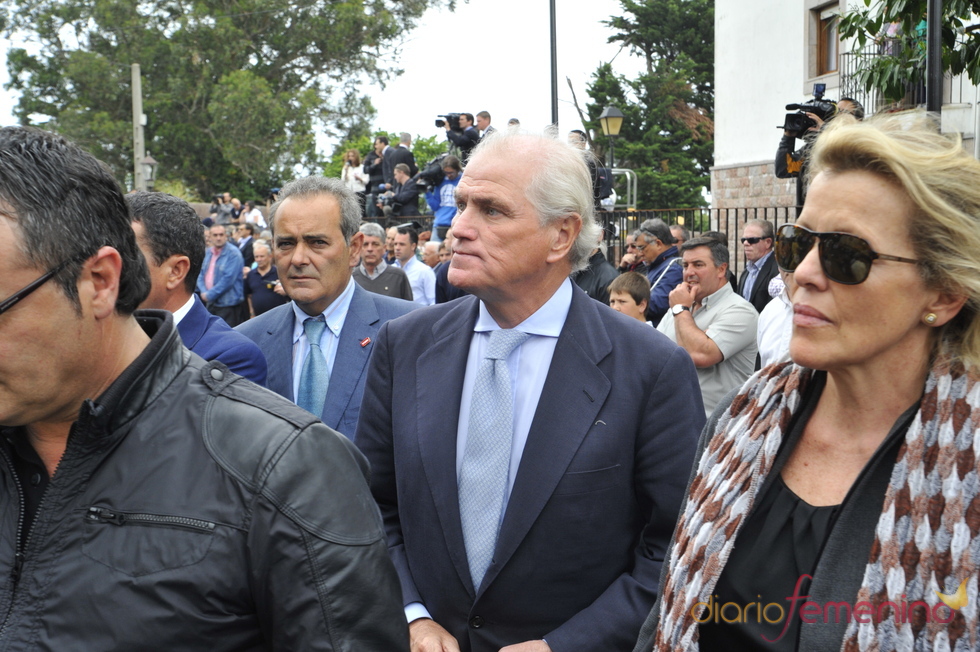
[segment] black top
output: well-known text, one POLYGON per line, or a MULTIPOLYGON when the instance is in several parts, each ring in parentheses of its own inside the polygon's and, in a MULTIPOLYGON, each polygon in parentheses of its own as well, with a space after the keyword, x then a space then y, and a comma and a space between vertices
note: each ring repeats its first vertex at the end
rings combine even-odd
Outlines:
POLYGON ((263 276, 257 268, 252 269, 246 277, 244 285, 244 295, 251 298, 254 314, 258 316, 278 306, 288 302, 289 298, 275 293, 274 289, 278 276, 276 266, 271 266, 269 271, 263 276))
MULTIPOLYGON (((701 617, 705 622, 699 625, 699 648, 706 652, 717 650, 732 651, 750 650, 792 652, 797 650, 801 622, 800 607, 807 600, 812 575, 820 558, 824 543, 832 531, 841 506, 847 502, 850 492, 841 505, 814 507, 796 496, 778 473, 760 495, 738 537, 713 593, 713 602, 701 617), (794 601, 791 596, 802 596, 794 601)), ((826 375, 818 371, 784 440, 778 456, 787 458, 792 451, 785 443, 798 439, 809 420, 822 392, 826 375)), ((888 436, 872 457, 887 456, 894 461, 904 440, 906 432, 918 408, 918 402, 901 415, 888 436)), ((778 459, 775 468, 783 468, 778 459)))

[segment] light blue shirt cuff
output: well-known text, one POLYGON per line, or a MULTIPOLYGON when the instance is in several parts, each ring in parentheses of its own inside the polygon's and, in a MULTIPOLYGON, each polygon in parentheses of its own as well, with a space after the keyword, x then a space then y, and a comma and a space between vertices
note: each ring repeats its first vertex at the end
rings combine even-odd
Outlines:
POLYGON ((414 602, 405 606, 404 609, 408 624, 418 619, 427 618, 431 619, 431 616, 425 607, 421 602, 414 602))

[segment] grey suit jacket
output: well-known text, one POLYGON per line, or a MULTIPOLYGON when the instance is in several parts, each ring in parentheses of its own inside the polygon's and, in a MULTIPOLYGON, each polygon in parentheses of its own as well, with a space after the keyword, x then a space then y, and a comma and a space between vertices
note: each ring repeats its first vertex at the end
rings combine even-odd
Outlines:
MULTIPOLYGON (((406 314, 418 306, 411 302, 371 293, 355 284, 354 293, 341 334, 321 418, 323 423, 352 439, 356 428, 365 381, 366 367, 380 327, 387 321, 406 314)), ((244 323, 235 329, 254 341, 260 348, 268 363, 267 388, 294 402, 292 361, 294 314, 291 303, 278 307, 244 323)))
POLYGON ((572 304, 556 346, 500 530, 494 558, 480 586, 473 586, 467 562, 458 503, 456 466, 457 424, 467 357, 479 304, 475 296, 422 309, 382 327, 372 359, 355 442, 372 464, 372 490, 384 516, 390 551, 401 579, 404 603, 421 601, 436 620, 458 639, 462 652, 495 652, 506 645, 544 637, 555 652, 629 650, 654 599, 661 563, 676 517, 704 415, 694 367, 688 354, 650 327, 602 306, 574 286, 572 304))

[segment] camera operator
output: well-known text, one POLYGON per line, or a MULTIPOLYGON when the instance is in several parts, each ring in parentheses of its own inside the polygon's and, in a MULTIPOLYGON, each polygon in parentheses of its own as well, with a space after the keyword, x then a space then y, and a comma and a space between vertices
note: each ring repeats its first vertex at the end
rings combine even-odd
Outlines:
POLYGON ((842 98, 834 108, 834 103, 822 101, 822 91, 815 91, 816 100, 805 104, 787 106, 787 108, 799 108, 812 124, 802 134, 785 128, 777 150, 774 163, 776 178, 797 178, 797 208, 802 207, 806 194, 805 180, 810 148, 823 126, 837 115, 844 113, 852 114, 857 120, 864 120, 864 108, 857 100, 850 98, 842 98), (804 139, 804 145, 798 150, 794 150, 796 138, 804 139), (817 110, 822 110, 825 114, 804 110, 812 105, 817 110))
POLYGON ((420 215, 418 208, 419 191, 416 182, 410 175, 410 167, 404 163, 399 163, 394 166, 393 172, 395 183, 393 188, 385 193, 382 200, 377 203, 387 217, 388 213, 385 204, 391 208, 390 216, 416 216, 420 215))
POLYGON ((457 146, 461 153, 460 157, 464 166, 467 161, 471 150, 479 143, 480 137, 479 132, 474 126, 474 116, 469 113, 459 114, 459 121, 460 131, 453 130, 448 120, 443 125, 447 134, 447 138, 457 146))
POLYGON ((425 194, 426 201, 434 214, 434 234, 433 241, 439 242, 445 239, 448 230, 456 213, 455 190, 461 178, 462 167, 459 158, 448 154, 441 162, 442 169, 444 176, 442 181, 428 190, 425 194))

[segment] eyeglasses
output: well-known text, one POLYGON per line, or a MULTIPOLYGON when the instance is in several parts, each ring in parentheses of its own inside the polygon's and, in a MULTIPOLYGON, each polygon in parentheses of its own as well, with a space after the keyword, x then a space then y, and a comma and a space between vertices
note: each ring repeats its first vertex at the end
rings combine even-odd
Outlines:
POLYGON ((20 301, 28 296, 49 280, 59 273, 69 264, 70 260, 68 260, 47 272, 35 280, 0 303, 0 315, 9 310, 20 301))
POLYGON ((647 247, 647 244, 640 245, 638 244, 632 244, 634 245, 629 245, 641 252, 647 247))
POLYGON ((769 239, 765 237, 744 237, 740 239, 742 244, 756 244, 763 240, 769 239))
POLYGON ((917 260, 882 254, 874 251, 866 240, 850 234, 835 232, 815 232, 797 225, 785 225, 778 230, 774 251, 775 259, 779 268, 788 272, 794 272, 819 238, 819 258, 822 269, 827 278, 840 284, 855 285, 864 282, 870 274, 872 263, 877 259, 916 264, 917 260))
POLYGON ((637 248, 637 245, 633 243, 627 243, 626 247, 627 249, 632 248, 637 248))

